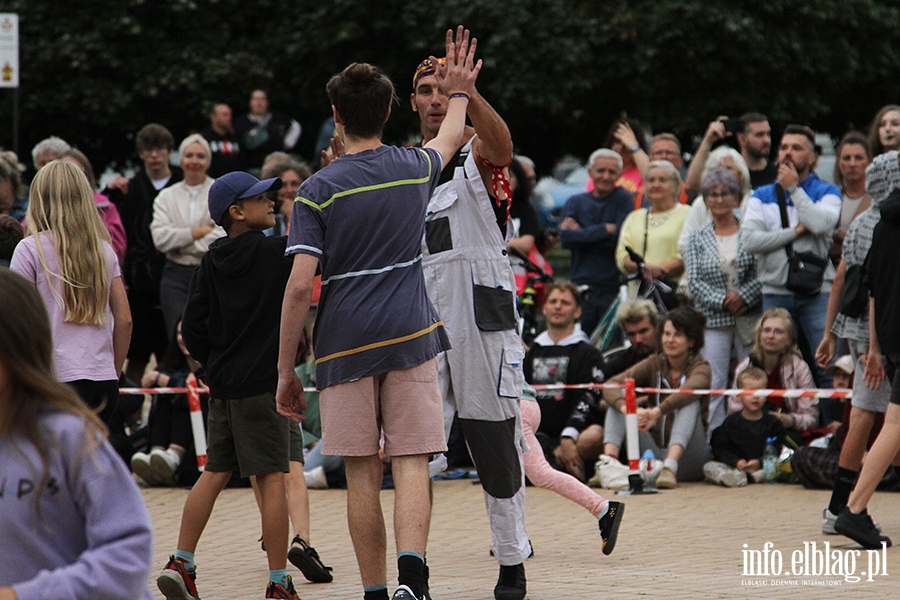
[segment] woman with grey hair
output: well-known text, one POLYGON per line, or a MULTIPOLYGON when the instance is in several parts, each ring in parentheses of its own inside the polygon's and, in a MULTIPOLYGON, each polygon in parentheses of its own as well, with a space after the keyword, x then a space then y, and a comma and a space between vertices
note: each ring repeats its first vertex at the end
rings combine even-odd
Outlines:
POLYGON ((681 233, 678 244, 679 251, 684 255, 687 250, 688 241, 692 232, 702 227, 711 221, 711 215, 702 198, 702 183, 711 170, 721 167, 728 167, 734 174, 740 187, 739 198, 739 208, 742 217, 746 203, 752 192, 749 170, 743 157, 738 151, 728 146, 721 146, 710 152, 707 158, 701 176, 701 195, 696 198, 681 233))
MULTIPOLYGON (((677 244, 683 225, 690 211, 690 207, 678 203, 677 198, 682 182, 677 169, 667 160, 656 160, 649 164, 643 178, 645 198, 650 201, 650 207, 636 210, 630 213, 622 224, 615 255, 617 266, 625 274, 637 272, 637 265, 629 256, 627 247, 643 256, 645 269, 649 271, 655 279, 664 281, 673 290, 677 289, 679 279, 684 271, 684 263, 678 249, 677 244)), ((668 307, 673 309, 676 303, 674 293, 663 295, 668 307)))
POLYGON ((162 190, 154 201, 152 222, 150 228, 154 244, 158 250, 166 255, 166 262, 160 284, 160 300, 168 334, 171 335, 183 311, 188 295, 188 287, 193 273, 212 242, 225 235, 224 230, 213 222, 208 209, 208 194, 214 180, 207 175, 211 158, 210 148, 206 140, 197 133, 184 138, 179 147, 180 165, 185 173, 183 181, 162 190))
MULTIPOLYGON (((724 389, 728 384, 732 352, 736 355, 739 362, 747 357, 753 340, 753 329, 762 305, 761 285, 757 278, 755 257, 744 249, 740 241, 740 222, 735 213, 742 190, 733 172, 724 166, 712 170, 704 177, 701 188, 703 201, 711 217, 709 223, 690 234, 685 257, 688 287, 692 295, 695 307, 707 316, 707 326, 704 336, 704 355, 712 369, 712 389, 724 389)), ((712 396, 709 405, 709 434, 724 421, 727 412, 723 395, 712 396)))

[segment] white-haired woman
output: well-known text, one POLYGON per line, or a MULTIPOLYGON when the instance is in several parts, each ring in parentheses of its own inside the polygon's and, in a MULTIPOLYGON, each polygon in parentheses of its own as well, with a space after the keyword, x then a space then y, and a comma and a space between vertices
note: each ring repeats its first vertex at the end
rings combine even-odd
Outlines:
MULTIPOLYGON (((752 328, 761 312, 762 298, 761 286, 757 278, 755 256, 747 252, 740 243, 740 222, 735 214, 741 191, 737 179, 731 170, 721 166, 705 175, 702 186, 703 200, 713 220, 691 233, 684 258, 687 266, 687 284, 694 300, 694 306, 708 318, 705 332, 704 355, 712 367, 712 389, 724 389, 728 384, 732 352, 740 362, 748 356, 753 337, 752 328)), ((709 434, 726 419, 726 406, 722 394, 709 398, 709 434)))
POLYGON ((171 335, 183 311, 188 295, 188 288, 192 274, 213 241, 225 235, 224 230, 213 222, 208 209, 208 194, 214 180, 207 175, 211 157, 210 147, 202 136, 194 134, 184 138, 179 147, 180 165, 184 172, 184 180, 161 191, 154 201, 152 221, 150 227, 153 241, 158 250, 166 255, 166 261, 160 285, 160 300, 166 324, 166 331, 171 335))
MULTIPOLYGON (((705 180, 708 174, 714 169, 721 167, 729 168, 734 174, 738 182, 739 188, 738 207, 742 216, 746 202, 752 192, 749 170, 743 157, 738 151, 728 146, 720 146, 708 154, 701 175, 701 181, 705 180)), ((691 233, 712 221, 712 216, 706 204, 703 200, 702 189, 700 189, 701 194, 695 200, 683 228, 678 243, 679 252, 685 255, 691 233)))
MULTIPOLYGON (((650 162, 644 175, 644 193, 651 206, 646 209, 642 208, 629 213, 622 226, 616 249, 616 263, 621 272, 628 274, 636 272, 637 264, 630 258, 626 248, 630 248, 643 257, 645 265, 655 279, 663 281, 675 290, 684 271, 684 263, 678 249, 677 244, 683 226, 691 207, 677 203, 677 197, 681 184, 681 179, 676 168, 668 161, 659 160, 650 162)), ((674 294, 663 298, 670 308, 674 308, 675 301, 674 294)))

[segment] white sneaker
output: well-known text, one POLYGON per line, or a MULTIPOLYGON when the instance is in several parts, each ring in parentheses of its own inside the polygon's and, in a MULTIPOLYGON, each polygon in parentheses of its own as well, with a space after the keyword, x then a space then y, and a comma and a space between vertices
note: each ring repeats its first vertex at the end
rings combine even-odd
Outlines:
POLYGON ((837 535, 838 533, 835 528, 835 523, 837 520, 838 516, 833 514, 828 508, 823 510, 822 533, 830 535, 837 535))
POLYGON ((608 455, 602 454, 595 464, 595 473, 589 482, 591 486, 614 490, 625 489, 629 488, 629 483, 628 478, 630 474, 630 468, 623 464, 616 459, 608 455))
POLYGON ((141 452, 137 452, 131 457, 130 462, 131 470, 148 485, 156 485, 156 480, 153 474, 150 462, 150 457, 148 454, 141 452))
POLYGON ((739 487, 745 487, 748 483, 746 473, 731 467, 724 463, 717 461, 710 461, 704 464, 703 471, 706 479, 714 483, 730 488, 739 487))
POLYGON ((308 471, 304 471, 305 481, 306 479, 306 485, 308 489, 327 489, 328 485, 325 473, 324 467, 320 466, 308 471))
POLYGON ((174 450, 168 449, 164 450, 156 449, 151 451, 150 456, 150 463, 153 475, 158 485, 171 486, 175 486, 175 472, 181 462, 181 458, 174 450))

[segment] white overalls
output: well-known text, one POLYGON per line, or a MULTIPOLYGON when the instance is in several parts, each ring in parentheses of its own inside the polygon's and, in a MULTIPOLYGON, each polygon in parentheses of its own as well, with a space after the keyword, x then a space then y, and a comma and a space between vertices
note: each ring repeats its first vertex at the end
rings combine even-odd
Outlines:
POLYGON ((525 494, 522 452, 525 446, 518 403, 524 381, 522 366, 524 351, 517 329, 514 276, 492 206, 493 201, 486 190, 472 152, 473 137, 463 148, 451 180, 438 186, 429 203, 426 216, 426 239, 423 245, 423 266, 428 294, 442 320, 453 349, 439 355, 440 381, 444 402, 445 430, 448 436, 455 412, 458 416, 483 487, 493 538, 493 549, 500 565, 508 566, 520 564, 529 556, 530 549, 525 530, 525 494))

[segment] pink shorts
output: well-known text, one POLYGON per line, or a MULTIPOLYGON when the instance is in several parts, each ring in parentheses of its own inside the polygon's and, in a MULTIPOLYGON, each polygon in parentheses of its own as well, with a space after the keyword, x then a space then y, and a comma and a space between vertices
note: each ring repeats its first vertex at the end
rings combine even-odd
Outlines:
POLYGON ((320 392, 320 408, 323 436, 323 454, 345 456, 369 456, 378 453, 383 428, 385 439, 385 453, 389 456, 398 456, 439 453, 447 450, 444 431, 442 399, 438 383, 438 360, 434 358, 418 366, 390 372, 328 387, 320 392))

